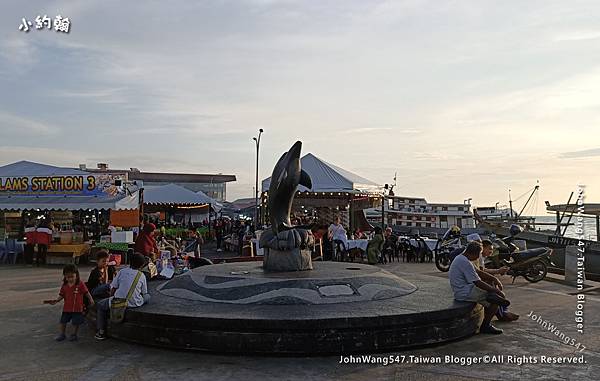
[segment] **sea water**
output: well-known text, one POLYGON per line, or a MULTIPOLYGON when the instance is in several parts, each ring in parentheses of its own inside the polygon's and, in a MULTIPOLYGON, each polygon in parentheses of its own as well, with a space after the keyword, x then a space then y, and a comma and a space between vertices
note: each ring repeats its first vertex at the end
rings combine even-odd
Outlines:
MULTIPOLYGON (((590 240, 598 240, 596 233, 596 222, 594 217, 590 218, 585 217, 583 221, 584 238, 590 240)), ((547 215, 545 216, 540 216, 536 217, 536 222, 551 223, 556 223, 556 215, 547 215)), ((565 236, 573 238, 579 238, 575 231, 576 227, 575 225, 567 226, 567 230, 565 236)), ((549 230, 554 230, 557 226, 543 225, 538 225, 536 229, 549 230)), ((571 219, 570 223, 575 223, 577 216, 573 215, 571 219)), ((565 217, 561 223, 566 223, 568 220, 568 215, 565 215, 565 217)), ((564 230, 564 226, 560 228, 564 230)))

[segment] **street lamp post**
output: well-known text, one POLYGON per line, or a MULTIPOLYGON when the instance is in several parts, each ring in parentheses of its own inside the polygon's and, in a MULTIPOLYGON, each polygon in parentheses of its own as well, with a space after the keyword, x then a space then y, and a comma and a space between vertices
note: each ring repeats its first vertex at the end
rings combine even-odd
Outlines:
POLYGON ((259 190, 258 186, 259 176, 259 152, 261 136, 263 132, 262 128, 259 129, 258 137, 253 137, 256 147, 256 161, 255 184, 255 202, 254 225, 255 232, 258 228, 258 200, 259 190))
POLYGON ((390 189, 388 184, 385 184, 384 187, 382 194, 382 200, 381 213, 382 211, 381 220, 382 230, 385 230, 385 210, 386 194, 386 190, 390 189))

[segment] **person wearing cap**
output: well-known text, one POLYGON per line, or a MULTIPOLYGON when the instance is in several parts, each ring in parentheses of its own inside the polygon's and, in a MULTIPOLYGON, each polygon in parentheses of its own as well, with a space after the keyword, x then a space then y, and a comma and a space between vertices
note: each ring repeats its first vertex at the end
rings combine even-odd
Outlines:
POLYGON ((483 245, 483 249, 482 253, 478 259, 471 261, 474 267, 478 270, 484 271, 492 275, 505 275, 509 268, 505 266, 499 269, 486 269, 484 262, 485 258, 490 256, 493 252, 493 246, 490 240, 486 240, 482 240, 479 234, 475 233, 467 235, 467 243, 475 241, 480 243, 483 245), (484 241, 487 241, 485 245, 484 241), (486 244, 489 242, 489 245, 486 244))

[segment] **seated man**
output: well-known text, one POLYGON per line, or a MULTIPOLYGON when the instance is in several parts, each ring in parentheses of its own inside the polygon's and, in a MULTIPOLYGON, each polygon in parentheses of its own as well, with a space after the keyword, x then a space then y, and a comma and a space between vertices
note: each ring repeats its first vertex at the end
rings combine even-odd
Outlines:
MULTIPOLYGON (((482 241, 483 250, 479 259, 472 262, 476 268, 478 270, 482 271, 491 275, 505 275, 509 269, 506 265, 498 269, 489 269, 485 268, 485 264, 484 259, 492 255, 493 251, 493 243, 489 240, 486 239, 482 241)), ((508 311, 508 307, 499 306, 496 316, 500 321, 514 321, 518 319, 519 315, 512 312, 508 311)), ((501 291, 503 289, 500 287, 501 291)))
POLYGON ((145 263, 145 257, 141 254, 137 253, 132 256, 130 268, 121 269, 112 282, 110 291, 111 297, 102 300, 97 303, 97 332, 95 336, 96 340, 102 340, 106 339, 107 318, 109 317, 110 303, 113 297, 126 299, 131 288, 133 288, 133 292, 131 296, 127 301, 127 307, 132 308, 139 307, 149 302, 150 296, 148 293, 146 279, 143 275, 138 277, 136 277, 145 263), (139 279, 135 285, 133 283, 136 278, 139 279))
POLYGON ((106 298, 110 296, 110 283, 113 280, 115 272, 115 266, 108 266, 109 254, 106 250, 100 250, 96 256, 97 266, 91 270, 88 279, 87 286, 91 294, 94 298, 106 298))
POLYGON ((474 240, 468 244, 464 252, 456 257, 452 262, 449 271, 449 278, 450 284, 454 293, 455 300, 462 301, 475 302, 481 304, 484 308, 484 318, 480 328, 480 333, 500 334, 504 331, 493 326, 491 321, 498 308, 498 303, 506 306, 510 303, 505 299, 505 295, 497 286, 501 287, 501 283, 493 276, 481 271, 477 271, 470 261, 477 259, 481 255, 482 249, 482 244, 474 240))
POLYGON ((333 242, 333 251, 336 257, 338 257, 334 259, 344 261, 344 254, 348 247, 347 239, 347 235, 346 231, 341 222, 341 217, 337 216, 334 223, 331 224, 328 229, 328 237, 331 242, 333 242))

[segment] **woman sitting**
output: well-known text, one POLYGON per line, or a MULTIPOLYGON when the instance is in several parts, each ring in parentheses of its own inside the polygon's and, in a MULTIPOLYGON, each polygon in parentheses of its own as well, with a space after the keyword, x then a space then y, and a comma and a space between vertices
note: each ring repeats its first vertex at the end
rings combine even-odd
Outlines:
POLYGON ((383 246, 384 242, 384 238, 382 233, 382 229, 379 227, 375 227, 375 234, 368 244, 367 249, 367 255, 368 263, 372 265, 377 264, 379 260, 383 246))
POLYGON ((145 223, 142 230, 139 234, 135 242, 135 247, 134 249, 136 253, 139 253, 153 260, 156 259, 159 253, 158 247, 155 238, 155 234, 156 226, 151 223, 145 223))

